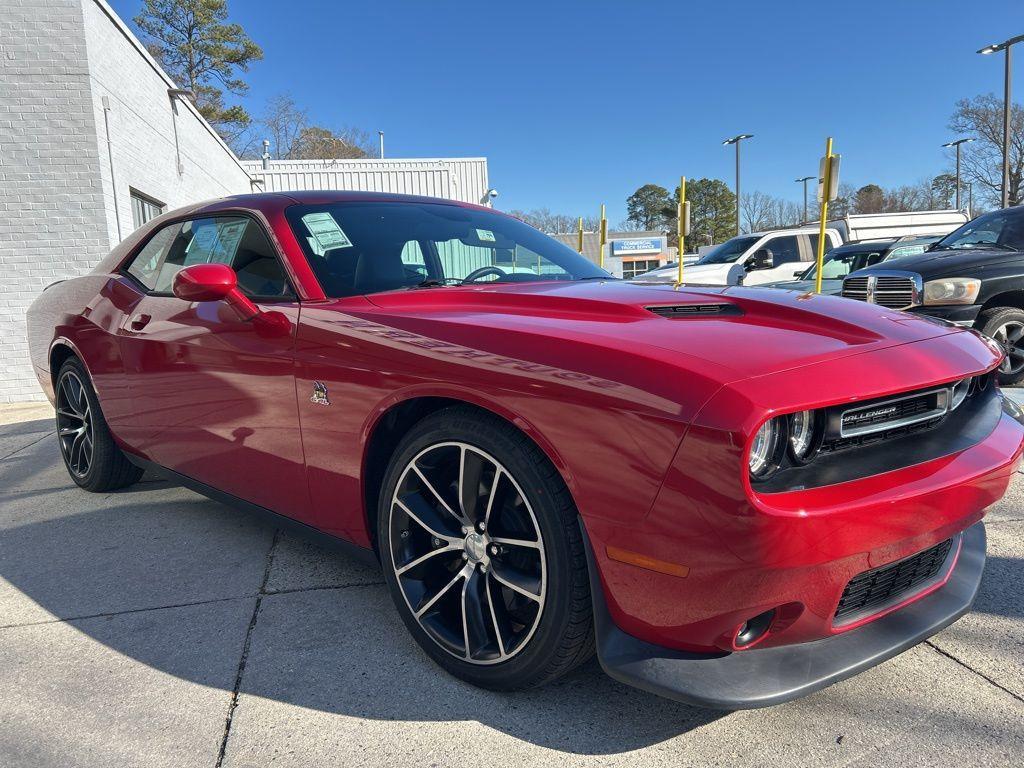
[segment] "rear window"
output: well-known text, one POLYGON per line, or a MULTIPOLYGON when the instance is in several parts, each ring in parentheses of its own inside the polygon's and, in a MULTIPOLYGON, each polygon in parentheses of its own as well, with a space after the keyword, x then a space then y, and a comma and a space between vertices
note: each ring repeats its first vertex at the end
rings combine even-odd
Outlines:
POLYGON ((491 212, 438 203, 354 202, 323 205, 304 205, 288 208, 286 215, 325 294, 333 298, 374 293, 422 285, 503 282, 563 281, 612 277, 575 251, 513 218, 491 212))

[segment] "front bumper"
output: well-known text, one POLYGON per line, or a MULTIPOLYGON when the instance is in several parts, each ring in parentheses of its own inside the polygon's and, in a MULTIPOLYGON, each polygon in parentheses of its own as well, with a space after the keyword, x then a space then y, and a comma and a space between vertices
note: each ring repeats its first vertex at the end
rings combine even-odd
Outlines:
POLYGON ((769 706, 795 699, 866 670, 914 646, 956 621, 970 609, 980 584, 985 563, 986 539, 984 526, 980 521, 963 532, 960 554, 945 584, 930 594, 861 627, 817 641, 730 653, 703 654, 674 650, 648 643, 621 631, 610 616, 591 548, 587 542, 599 661, 607 674, 619 681, 674 700, 710 708, 732 710, 769 706))
POLYGON ((916 314, 920 314, 941 319, 958 326, 972 328, 981 310, 981 305, 967 305, 915 306, 906 311, 916 314))

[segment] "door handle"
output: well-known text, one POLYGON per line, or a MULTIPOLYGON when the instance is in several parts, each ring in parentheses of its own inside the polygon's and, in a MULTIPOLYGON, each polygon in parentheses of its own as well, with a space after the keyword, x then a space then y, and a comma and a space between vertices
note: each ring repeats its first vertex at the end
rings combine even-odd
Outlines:
POLYGON ((143 330, 152 319, 149 314, 140 314, 131 320, 130 327, 134 330, 143 330))

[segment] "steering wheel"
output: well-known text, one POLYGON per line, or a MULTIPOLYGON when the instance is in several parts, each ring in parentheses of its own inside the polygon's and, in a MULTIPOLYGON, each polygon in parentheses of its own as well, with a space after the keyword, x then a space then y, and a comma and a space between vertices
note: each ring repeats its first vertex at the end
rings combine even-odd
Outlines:
POLYGON ((474 282, 483 277, 490 275, 495 275, 500 279, 507 278, 508 274, 501 269, 495 266, 486 266, 476 269, 471 272, 463 279, 463 283, 474 282))

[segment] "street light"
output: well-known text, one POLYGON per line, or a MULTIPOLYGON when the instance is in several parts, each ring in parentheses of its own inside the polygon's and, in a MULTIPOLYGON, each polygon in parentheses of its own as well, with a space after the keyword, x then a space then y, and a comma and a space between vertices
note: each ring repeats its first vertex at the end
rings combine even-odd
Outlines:
POLYGON ((976 52, 985 55, 1005 50, 1004 99, 1003 152, 1002 181, 1002 207, 1006 208, 1009 204, 1009 152, 1010 136, 1011 102, 1012 49, 1013 45, 1024 40, 1024 35, 1019 35, 1001 43, 989 45, 976 52))
POLYGON ((955 147, 956 157, 956 209, 961 211, 961 145, 965 143, 970 143, 976 140, 975 138, 963 138, 943 144, 943 148, 955 147))
POLYGON ((808 218, 808 192, 807 183, 809 180, 816 179, 816 176, 807 176, 794 180, 798 183, 803 183, 803 222, 807 222, 808 218))
POLYGON ((740 231, 740 142, 745 139, 753 138, 753 135, 747 134, 741 134, 723 141, 723 145, 735 144, 736 156, 736 182, 735 186, 736 204, 736 234, 739 235, 740 231))

